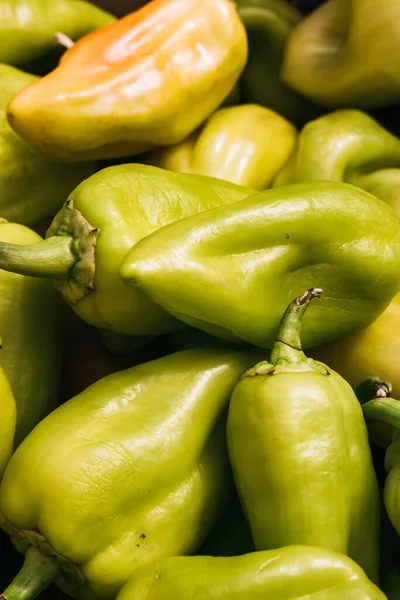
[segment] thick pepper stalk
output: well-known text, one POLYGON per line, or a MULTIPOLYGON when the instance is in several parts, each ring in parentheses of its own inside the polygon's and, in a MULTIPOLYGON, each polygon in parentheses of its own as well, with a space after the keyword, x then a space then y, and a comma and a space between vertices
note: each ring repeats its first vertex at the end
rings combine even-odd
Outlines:
POLYGON ((324 600, 385 600, 384 594, 368 579, 363 571, 352 560, 338 553, 315 547, 295 545, 274 550, 253 553, 230 558, 196 557, 177 557, 169 558, 139 572, 126 584, 117 597, 117 600, 161 600, 183 598, 205 598, 211 600, 300 600, 307 598, 320 598, 324 600), (206 588, 208 596, 202 596, 206 588))
POLYGON ((46 54, 57 47, 56 34, 61 31, 74 41, 89 32, 114 22, 116 18, 109 13, 102 10, 90 2, 78 0, 2 0, 0 4, 0 62, 19 67, 26 65, 46 54))
MULTIPOLYGON (((96 163, 63 164, 50 160, 34 149, 12 130, 7 122, 6 115, 7 104, 15 94, 39 78, 7 65, 0 65, 0 214, 3 218, 32 227, 46 221, 46 226, 50 219, 60 208, 68 195, 75 187, 96 170, 96 163)), ((4 3, 0 2, 0 11, 4 3)))
POLYGON ((228 450, 237 490, 250 526, 256 550, 264 550, 299 544, 323 547, 348 555, 359 564, 373 581, 378 579, 380 509, 378 488, 368 442, 368 435, 360 405, 350 385, 327 366, 306 357, 302 350, 300 331, 303 317, 312 299, 321 296, 322 289, 312 288, 290 304, 281 320, 269 360, 257 364, 242 376, 231 397, 227 427, 228 450))
MULTIPOLYGON (((58 389, 63 352, 64 306, 59 296, 49 281, 16 274, 0 269, 0 331, 3 344, 0 353, 0 363, 8 378, 15 398, 17 409, 17 417, 15 445, 18 445, 40 420, 56 407, 58 389)), ((25 226, 0 220, 0 243, 11 243, 17 246, 24 244, 38 245, 43 241, 40 236, 25 226)))
POLYGON ((247 58, 247 39, 245 31, 232 0, 154 0, 137 11, 108 26, 86 35, 65 52, 58 67, 48 75, 19 93, 9 104, 8 119, 12 127, 25 139, 43 153, 68 161, 135 155, 160 145, 170 145, 182 140, 201 124, 226 98, 238 80, 247 58))
POLYGON ((400 140, 390 133, 371 117, 362 111, 346 109, 333 112, 308 123, 299 134, 296 150, 273 182, 275 187, 303 181, 324 180, 349 182, 369 191, 389 204, 400 215, 400 140))
POLYGON ((243 98, 247 102, 253 102, 275 110, 297 124, 302 124, 320 113, 320 109, 285 83, 281 78, 280 74, 287 42, 292 30, 302 19, 301 14, 292 6, 283 0, 236 0, 240 16, 246 29, 248 40, 248 59, 240 80, 240 86, 243 98))
POLYGON ((14 454, 6 469, 0 488, 0 523, 19 551, 26 555, 24 567, 0 598, 4 600, 31 600, 52 581, 74 598, 85 600, 113 600, 121 587, 137 569, 169 556, 191 554, 199 548, 225 509, 234 491, 225 440, 226 416, 230 395, 241 374, 257 359, 252 351, 204 348, 179 352, 111 375, 97 382, 50 414, 32 432, 14 454))
POLYGON ((126 164, 103 169, 80 184, 70 195, 64 206, 55 217, 44 242, 37 245, 17 246, 0 241, 0 268, 12 272, 54 279, 56 287, 78 315, 90 325, 117 333, 144 336, 174 332, 182 328, 182 324, 158 306, 139 290, 124 285, 119 274, 120 263, 130 248, 142 238, 156 229, 195 212, 207 210, 224 203, 235 202, 254 192, 254 190, 216 179, 198 175, 174 173, 154 167, 136 164, 126 164))
POLYGON ((312 182, 263 191, 232 204, 215 208, 168 225, 144 238, 130 250, 121 263, 121 276, 126 283, 143 292, 182 322, 216 336, 233 341, 243 340, 258 346, 270 348, 282 314, 293 295, 312 285, 316 278, 329 291, 318 307, 311 307, 305 320, 303 331, 303 347, 311 347, 340 338, 368 325, 379 316, 399 289, 400 263, 400 221, 390 207, 365 191, 347 184, 324 182, 312 182))
POLYGON ((146 162, 159 167, 185 173, 196 173, 218 178, 259 190, 268 188, 276 175, 287 161, 292 153, 296 140, 296 130, 292 124, 275 112, 258 105, 248 104, 221 109, 214 113, 202 127, 183 141, 171 147, 157 149, 147 155, 146 162))
POLYGON ((349 107, 368 109, 398 104, 400 99, 400 75, 397 66, 400 59, 400 34, 398 24, 400 17, 400 2, 396 0, 376 3, 376 0, 328 0, 301 22, 290 35, 286 49, 282 72, 283 80, 300 93, 317 102, 333 108, 349 107))

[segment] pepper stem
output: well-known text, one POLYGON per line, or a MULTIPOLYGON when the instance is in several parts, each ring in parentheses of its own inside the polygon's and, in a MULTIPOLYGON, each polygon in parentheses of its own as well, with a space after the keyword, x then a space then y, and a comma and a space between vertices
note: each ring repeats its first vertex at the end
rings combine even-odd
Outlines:
POLYGON ((300 333, 303 317, 312 299, 322 296, 323 291, 321 288, 311 288, 299 297, 292 301, 286 310, 280 322, 276 338, 272 348, 270 362, 274 365, 281 363, 299 363, 307 360, 302 348, 300 333))
POLYGON ((74 253, 72 236, 53 236, 37 244, 27 245, 22 245, 0 242, 0 269, 24 275, 60 279, 68 279, 71 270, 78 260, 74 253))
POLYGON ((354 389, 355 394, 360 403, 363 404, 371 400, 378 398, 385 398, 391 396, 392 388, 391 383, 387 381, 380 377, 374 376, 376 377, 371 377, 364 380, 357 386, 354 389))
POLYGON ((390 397, 392 387, 390 382, 378 377, 372 377, 361 382, 355 390, 356 395, 360 402, 362 407, 364 417, 367 423, 376 422, 385 423, 397 429, 400 429, 400 401, 390 397), (372 392, 375 385, 375 393, 372 392))
POLYGON ((12 582, 0 596, 0 600, 33 600, 59 576, 61 568, 57 560, 51 557, 43 555, 37 548, 31 547, 27 550, 22 568, 12 582))

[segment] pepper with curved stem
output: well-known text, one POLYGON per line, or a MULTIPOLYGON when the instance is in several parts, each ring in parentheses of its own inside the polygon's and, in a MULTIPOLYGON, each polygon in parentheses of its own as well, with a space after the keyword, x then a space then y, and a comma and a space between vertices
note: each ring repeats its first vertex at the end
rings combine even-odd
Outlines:
POLYGON ((322 288, 312 288, 291 302, 284 314, 279 325, 269 361, 260 362, 244 374, 232 394, 229 411, 227 430, 228 449, 237 489, 252 532, 256 550, 263 550, 299 544, 328 548, 348 555, 361 565, 371 579, 377 581, 379 557, 379 493, 368 441, 367 431, 359 402, 349 384, 326 365, 308 358, 302 350, 300 330, 305 313, 312 300, 322 295, 322 288), (369 527, 364 526, 368 517, 369 527))

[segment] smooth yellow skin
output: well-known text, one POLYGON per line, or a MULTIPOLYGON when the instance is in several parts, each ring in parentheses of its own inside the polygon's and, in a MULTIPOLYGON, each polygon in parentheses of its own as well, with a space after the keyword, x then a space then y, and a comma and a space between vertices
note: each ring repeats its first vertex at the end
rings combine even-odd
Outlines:
POLYGON ((57 409, 40 423, 17 450, 7 468, 0 489, 0 521, 4 518, 22 533, 22 542, 17 542, 18 549, 24 552, 34 532, 40 532, 56 552, 78 567, 85 580, 84 585, 73 588, 62 578, 57 583, 73 597, 85 600, 100 599, 113 600, 121 587, 138 568, 166 556, 192 554, 201 545, 227 505, 232 492, 231 473, 227 456, 225 436, 226 409, 232 391, 242 372, 255 362, 254 352, 206 348, 179 352, 106 377, 57 409))
POLYGON ((237 184, 260 190, 268 188, 276 175, 290 157, 295 145, 297 134, 296 128, 288 121, 276 112, 255 104, 248 104, 221 109, 214 113, 203 126, 188 138, 173 146, 155 150, 147 156, 146 162, 169 170, 206 175, 230 181, 237 184))
MULTIPOLYGON (((0 413, 1 417, 0 422, 0 480, 2 476, 5 468, 12 455, 16 423, 16 406, 14 397, 8 380, 2 367, 0 365, 0 413)), ((0 348, 0 354, 2 351, 0 348)))
MULTIPOLYGON (((13 391, 17 407, 17 421, 15 442, 17 446, 38 422, 56 407, 63 346, 63 327, 64 305, 58 294, 53 288, 51 281, 12 273, 0 269, 0 331, 3 347, 0 351, 0 364, 5 371, 13 391)), ((0 222, 0 241, 23 245, 40 243, 42 239, 37 233, 22 225, 14 223, 0 222)))
POLYGON ((256 550, 264 550, 299 544, 319 546, 348 555, 359 564, 373 581, 377 581, 379 561, 379 532, 380 524, 379 493, 368 442, 368 437, 361 407, 352 389, 344 379, 326 367, 322 374, 306 363, 277 367, 276 371, 266 375, 245 376, 237 385, 231 397, 227 429, 228 450, 237 489, 250 525, 256 550))
POLYGON ((170 145, 183 139, 199 126, 226 98, 235 85, 247 60, 247 36, 234 3, 230 0, 154 0, 145 6, 110 25, 85 36, 64 54, 57 69, 17 95, 9 104, 8 117, 11 126, 26 140, 43 153, 68 161, 136 155, 159 145, 170 145))
MULTIPOLYGON (((345 338, 310 350, 309 354, 314 358, 328 364, 354 387, 368 377, 377 375, 392 383, 393 389, 393 397, 400 398, 400 372, 398 361, 400 354, 400 338, 397 334, 400 329, 400 294, 397 294, 383 313, 369 326, 345 338)), ((368 426, 372 439, 385 447, 390 444, 393 430, 389 425, 372 423, 368 426)))
POLYGON ((373 584, 367 578, 365 574, 353 561, 341 554, 316 547, 295 545, 271 551, 256 552, 231 558, 197 557, 172 557, 140 571, 132 577, 117 596, 117 600, 370 600, 385 600, 385 595, 373 584))
POLYGON ((400 34, 398 25, 400 18, 400 0, 394 0, 328 0, 301 22, 289 36, 281 75, 284 81, 296 90, 311 99, 327 106, 336 107, 374 108, 398 104, 400 99, 400 75, 398 67, 400 59, 400 34))

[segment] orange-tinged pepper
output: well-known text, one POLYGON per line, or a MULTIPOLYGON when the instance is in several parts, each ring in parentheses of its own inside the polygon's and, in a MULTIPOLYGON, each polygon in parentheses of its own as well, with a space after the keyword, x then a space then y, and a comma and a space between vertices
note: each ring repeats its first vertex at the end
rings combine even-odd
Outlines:
POLYGON ((134 155, 157 146, 173 144, 183 139, 202 123, 230 93, 245 65, 247 57, 247 39, 245 30, 232 0, 154 0, 142 8, 118 21, 85 36, 65 52, 58 67, 47 76, 27 87, 11 100, 8 109, 8 120, 12 127, 24 138, 43 153, 71 161, 134 155))

